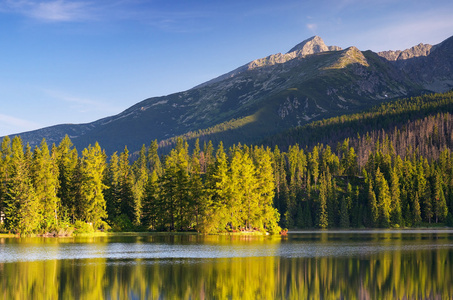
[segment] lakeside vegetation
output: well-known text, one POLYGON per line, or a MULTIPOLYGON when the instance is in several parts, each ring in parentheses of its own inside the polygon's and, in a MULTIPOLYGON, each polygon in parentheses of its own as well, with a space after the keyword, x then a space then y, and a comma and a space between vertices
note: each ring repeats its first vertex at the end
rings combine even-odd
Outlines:
POLYGON ((67 135, 60 144, 49 147, 44 139, 39 147, 32 150, 28 144, 24 146, 20 137, 4 137, 0 151, 0 210, 3 220, 1 231, 22 234, 40 234, 51 233, 60 235, 93 231, 97 229, 156 231, 192 231, 211 233, 252 231, 279 233, 284 228, 407 227, 442 223, 451 226, 453 221, 453 159, 451 151, 453 144, 453 92, 406 99, 382 105, 368 113, 341 117, 311 124, 312 136, 328 137, 335 133, 334 128, 347 129, 350 135, 333 147, 327 143, 302 148, 296 143, 304 141, 304 135, 288 134, 294 143, 280 150, 278 144, 273 147, 236 145, 225 150, 221 142, 216 148, 209 141, 200 147, 198 140, 192 148, 181 138, 177 139, 175 147, 165 155, 159 155, 158 142, 154 140, 148 148, 143 146, 135 161, 131 163, 128 149, 107 157, 99 144, 83 149, 80 156, 67 135), (362 130, 361 125, 370 130, 362 134, 356 134, 362 130))

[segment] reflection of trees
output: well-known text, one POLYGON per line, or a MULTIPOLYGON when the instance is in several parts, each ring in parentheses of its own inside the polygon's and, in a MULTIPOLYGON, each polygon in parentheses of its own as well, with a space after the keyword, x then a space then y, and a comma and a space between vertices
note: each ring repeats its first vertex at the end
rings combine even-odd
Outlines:
MULTIPOLYGON (((55 260, 0 264, 0 299, 128 299, 132 298, 165 299, 337 299, 423 299, 428 298, 451 299, 453 295, 453 253, 447 249, 440 249, 430 251, 398 251, 377 253, 370 256, 356 257, 312 257, 308 258, 262 257, 251 257, 214 259, 118 260, 110 261, 105 259, 55 260)), ((225 243, 244 243, 244 241, 224 240, 225 243)), ((260 243, 260 240, 253 240, 249 243, 260 243)))
POLYGON ((109 283, 104 281, 106 264, 104 259, 95 259, 91 260, 51 260, 27 262, 8 263, 0 265, 1 283, 0 298, 5 299, 103 299, 105 287, 109 283))
POLYGON ((453 279, 452 252, 447 250, 439 250, 435 251, 403 252, 396 251, 377 254, 370 257, 356 258, 337 258, 333 257, 311 258, 280 259, 278 268, 281 270, 277 286, 292 288, 276 293, 278 297, 289 299, 303 299, 307 298, 320 299, 360 299, 364 298, 371 299, 428 299, 432 298, 451 299, 453 295, 453 279))

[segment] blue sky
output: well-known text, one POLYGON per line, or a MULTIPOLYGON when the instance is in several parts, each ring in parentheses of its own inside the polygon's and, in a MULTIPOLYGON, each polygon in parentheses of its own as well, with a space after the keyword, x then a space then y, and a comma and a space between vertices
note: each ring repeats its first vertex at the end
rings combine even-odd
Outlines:
POLYGON ((296 44, 314 35, 320 35, 327 45, 336 45, 342 47, 355 46, 362 50, 375 51, 405 49, 420 43, 436 44, 453 35, 453 1, 337 0, 299 1, 291 0, 273 1, 263 0, 195 1, 185 0, 148 1, 134 0, 49 0, 45 1, 19 0, 0 0, 0 136, 17 133, 63 123, 85 123, 116 114, 146 98, 165 95, 185 90, 230 71, 252 60, 280 52, 286 52, 296 44))

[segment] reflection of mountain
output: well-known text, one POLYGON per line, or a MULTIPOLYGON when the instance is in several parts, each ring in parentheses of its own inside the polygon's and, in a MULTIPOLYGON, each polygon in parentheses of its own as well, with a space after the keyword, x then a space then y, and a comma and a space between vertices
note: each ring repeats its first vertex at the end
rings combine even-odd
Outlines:
POLYGON ((390 51, 377 54, 370 51, 361 52, 353 46, 343 50, 335 46, 326 46, 320 37, 313 37, 296 46, 285 54, 277 54, 253 61, 233 71, 186 91, 166 96, 150 98, 140 102, 119 114, 86 124, 74 125, 59 125, 20 134, 25 142, 35 145, 44 137, 49 142, 59 142, 66 133, 79 149, 97 141, 109 153, 123 149, 125 144, 133 151, 155 139, 165 140, 182 134, 187 138, 199 137, 203 140, 224 141, 227 145, 238 142, 251 143, 293 127, 315 120, 362 110, 389 99, 414 95, 429 91, 443 92, 453 87, 453 37, 435 46, 422 45, 403 51, 390 51))

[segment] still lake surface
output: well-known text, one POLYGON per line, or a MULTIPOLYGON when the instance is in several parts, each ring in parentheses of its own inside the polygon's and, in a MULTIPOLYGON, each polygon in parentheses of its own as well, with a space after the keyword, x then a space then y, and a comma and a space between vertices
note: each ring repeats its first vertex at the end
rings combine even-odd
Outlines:
POLYGON ((453 230, 358 230, 354 231, 312 231, 290 232, 287 237, 169 235, 153 235, 63 238, 0 238, 0 299, 274 299, 453 299, 453 230))

